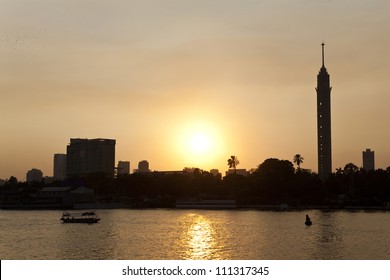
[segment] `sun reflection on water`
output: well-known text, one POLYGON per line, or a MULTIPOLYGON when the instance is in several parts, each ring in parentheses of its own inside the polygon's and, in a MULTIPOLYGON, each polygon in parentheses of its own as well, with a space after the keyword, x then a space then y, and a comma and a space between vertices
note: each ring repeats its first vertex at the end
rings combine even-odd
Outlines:
POLYGON ((198 260, 217 259, 221 259, 220 249, 221 245, 220 242, 217 242, 218 239, 216 235, 218 235, 215 231, 215 227, 213 226, 213 222, 201 215, 195 214, 190 214, 186 216, 185 221, 188 230, 184 234, 182 241, 185 248, 185 259, 198 260))

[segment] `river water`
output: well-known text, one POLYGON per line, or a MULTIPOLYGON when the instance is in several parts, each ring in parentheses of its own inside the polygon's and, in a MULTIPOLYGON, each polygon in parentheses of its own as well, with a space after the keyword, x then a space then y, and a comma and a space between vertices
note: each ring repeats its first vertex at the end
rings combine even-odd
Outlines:
POLYGON ((228 260, 233 259, 302 260, 323 259, 327 260, 360 259, 390 259, 390 212, 308 211, 288 211, 284 212, 241 210, 167 210, 163 209, 145 210, 114 209, 97 211, 102 221, 96 224, 64 224, 60 222, 62 211, 16 211, 0 210, 0 259, 56 259, 60 260, 73 259, 111 260, 172 259, 189 259, 196 260, 219 259, 228 260), (310 215, 314 225, 308 227, 304 225, 306 213, 310 215))

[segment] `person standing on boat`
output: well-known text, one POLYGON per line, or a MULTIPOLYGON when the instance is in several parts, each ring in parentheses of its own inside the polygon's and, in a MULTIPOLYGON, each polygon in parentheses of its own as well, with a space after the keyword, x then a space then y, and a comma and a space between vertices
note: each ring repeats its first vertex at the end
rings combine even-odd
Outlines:
POLYGON ((308 214, 306 214, 306 218, 305 225, 310 226, 312 225, 312 222, 308 214))

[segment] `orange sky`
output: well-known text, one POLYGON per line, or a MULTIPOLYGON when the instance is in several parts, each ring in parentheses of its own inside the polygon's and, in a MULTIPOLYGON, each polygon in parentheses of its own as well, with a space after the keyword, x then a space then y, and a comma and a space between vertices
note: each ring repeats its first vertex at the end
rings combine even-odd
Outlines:
POLYGON ((65 153, 70 138, 109 138, 117 140, 116 160, 129 160, 133 170, 141 160, 148 160, 152 170, 177 170, 194 166, 207 170, 216 168, 223 172, 227 169, 227 159, 235 154, 241 162, 238 168, 255 168, 268 157, 291 160, 297 152, 305 158, 302 167, 317 171, 316 122, 316 77, 321 65, 321 41, 326 41, 326 66, 331 77, 332 95, 332 127, 333 169, 341 167, 350 162, 362 166, 361 152, 368 147, 375 151, 377 168, 390 166, 390 133, 385 121, 390 120, 390 93, 388 86, 390 38, 390 4, 386 1, 316 1, 190 0, 140 1, 0 0, 0 94, 1 98, 0 121, 0 178, 5 179, 13 175, 23 181, 28 169, 39 168, 47 177, 52 175, 54 153, 65 153), (200 133, 208 139, 207 149, 197 149, 191 144, 200 133))

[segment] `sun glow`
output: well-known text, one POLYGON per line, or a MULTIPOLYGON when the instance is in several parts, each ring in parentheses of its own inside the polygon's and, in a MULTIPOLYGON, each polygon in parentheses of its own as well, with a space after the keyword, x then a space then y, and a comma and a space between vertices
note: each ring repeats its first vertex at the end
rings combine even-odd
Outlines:
POLYGON ((190 137, 189 145, 192 152, 197 153, 204 153, 209 152, 211 145, 211 140, 208 135, 201 133, 197 133, 190 137))
POLYGON ((180 131, 177 143, 177 150, 181 159, 182 163, 185 167, 197 167, 202 169, 206 169, 218 167, 216 163, 220 161, 221 153, 223 149, 223 142, 218 127, 213 126, 210 122, 208 123, 203 122, 203 123, 198 122, 190 125, 188 123, 183 126, 180 131))

